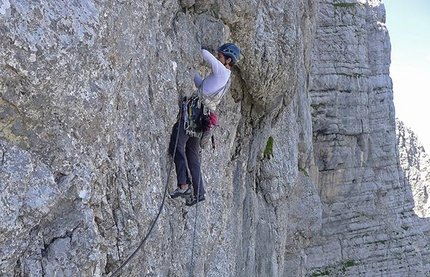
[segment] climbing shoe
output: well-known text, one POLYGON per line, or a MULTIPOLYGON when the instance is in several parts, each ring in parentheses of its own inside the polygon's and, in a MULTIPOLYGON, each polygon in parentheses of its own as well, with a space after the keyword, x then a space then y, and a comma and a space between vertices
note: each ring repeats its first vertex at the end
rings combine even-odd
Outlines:
POLYGON ((190 187, 186 188, 188 189, 183 189, 179 187, 177 189, 170 193, 171 198, 176 198, 182 196, 186 196, 191 195, 192 192, 190 187))
MULTIPOLYGON (((187 206, 192 206, 196 204, 197 203, 197 199, 196 196, 191 196, 193 197, 187 198, 186 203, 187 206)), ((204 193, 203 195, 198 196, 198 202, 204 201, 205 199, 204 193)))

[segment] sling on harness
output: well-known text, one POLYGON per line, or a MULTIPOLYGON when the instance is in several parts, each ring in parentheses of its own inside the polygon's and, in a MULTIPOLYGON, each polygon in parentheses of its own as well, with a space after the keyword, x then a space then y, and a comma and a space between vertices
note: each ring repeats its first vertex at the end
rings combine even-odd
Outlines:
POLYGON ((225 85, 218 90, 212 93, 208 94, 203 94, 203 87, 204 79, 200 86, 198 93, 201 98, 204 105, 203 112, 203 134, 200 141, 200 145, 203 149, 211 138, 212 144, 212 148, 215 149, 215 138, 213 134, 218 125, 218 118, 215 112, 216 107, 219 103, 230 85, 230 77, 225 85))
POLYGON ((197 94, 189 98, 184 97, 182 103, 184 126, 185 133, 189 136, 201 138, 201 144, 202 148, 212 137, 212 145, 215 149, 215 141, 213 136, 213 132, 218 125, 218 120, 217 116, 214 112, 218 103, 220 102, 222 97, 225 93, 230 85, 230 78, 225 85, 218 90, 210 94, 205 94, 202 92, 204 80, 200 86, 197 94))
POLYGON ((198 92, 198 96, 201 98, 205 108, 202 112, 206 115, 211 112, 213 113, 215 110, 217 105, 218 105, 225 93, 229 87, 231 82, 231 79, 229 78, 225 85, 216 91, 212 93, 208 94, 204 94, 203 91, 203 85, 205 80, 203 80, 199 88, 198 92))

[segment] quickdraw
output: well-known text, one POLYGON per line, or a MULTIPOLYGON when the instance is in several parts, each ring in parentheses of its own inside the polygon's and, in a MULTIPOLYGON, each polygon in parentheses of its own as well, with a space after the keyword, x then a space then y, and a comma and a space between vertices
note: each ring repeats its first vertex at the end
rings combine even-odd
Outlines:
POLYGON ((191 98, 187 99, 183 102, 184 120, 184 128, 185 132, 188 136, 193 137, 201 138, 202 134, 202 104, 198 96, 192 96, 191 98))

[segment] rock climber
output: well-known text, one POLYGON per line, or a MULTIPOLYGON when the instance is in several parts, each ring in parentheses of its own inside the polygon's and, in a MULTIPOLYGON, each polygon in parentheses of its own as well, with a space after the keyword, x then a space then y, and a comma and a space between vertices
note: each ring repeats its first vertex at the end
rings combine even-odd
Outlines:
POLYGON ((240 50, 235 44, 227 43, 219 47, 216 57, 206 50, 202 48, 201 53, 203 58, 211 69, 211 73, 203 79, 199 74, 195 75, 194 82, 198 92, 189 98, 184 97, 182 101, 180 115, 177 122, 173 127, 169 148, 170 152, 174 159, 177 177, 177 189, 170 193, 171 198, 186 197, 186 206, 192 206, 201 201, 205 201, 205 192, 201 170, 201 162, 199 156, 201 146, 203 148, 211 136, 214 129, 217 125, 217 117, 214 112, 230 84, 231 67, 238 62, 240 55, 240 50), (173 152, 176 144, 176 153, 173 152), (191 175, 191 181, 189 177, 188 171, 191 175), (194 187, 192 191, 190 184, 194 187))

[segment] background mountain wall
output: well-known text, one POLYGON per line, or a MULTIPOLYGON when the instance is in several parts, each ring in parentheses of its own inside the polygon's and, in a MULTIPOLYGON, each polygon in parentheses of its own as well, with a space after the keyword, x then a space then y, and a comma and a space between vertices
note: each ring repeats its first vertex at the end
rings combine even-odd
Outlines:
MULTIPOLYGON (((176 119, 180 94, 192 94, 194 74, 208 74, 200 55, 201 45, 215 49, 224 42, 234 42, 240 46, 243 58, 233 72, 232 87, 217 109, 221 126, 216 130, 217 149, 204 149, 202 163, 208 199, 199 206, 193 276, 416 276, 425 276, 429 271, 427 239, 420 220, 414 213, 411 189, 400 166, 396 140, 391 81, 389 77, 389 38, 384 23, 384 9, 380 1, 250 1, 228 0, 101 1, 97 0, 61 1, 4 1, 0 2, 0 94, 0 185, 1 191, 0 276, 108 276, 135 250, 157 214, 166 184, 174 190, 175 180, 167 150, 171 128, 176 119)), ((166 199, 162 214, 143 249, 121 272, 123 276, 183 276, 189 274, 196 208, 187 208, 181 200, 166 199)))
POLYGON ((430 159, 419 139, 416 134, 399 119, 396 119, 396 126, 397 142, 399 147, 399 151, 401 166, 405 174, 405 177, 410 183, 414 197, 414 211, 420 218, 428 218, 430 213, 429 206, 429 192, 430 178, 429 174, 430 159))
MULTIPOLYGON (((240 66, 234 69, 232 88, 219 107, 220 127, 217 131, 217 149, 203 153, 204 176, 208 194, 198 213, 198 231, 194 270, 195 276, 274 276, 301 274, 304 268, 301 256, 307 242, 299 240, 319 228, 321 211, 314 185, 299 169, 308 167, 312 153, 311 126, 307 85, 317 3, 312 1, 97 1, 84 0, 71 2, 53 1, 2 1, 1 9, 1 107, 2 199, 1 248, 1 271, 4 276, 100 276, 116 269, 137 246, 155 217, 162 199, 165 184, 169 181, 169 189, 175 189, 175 178, 168 178, 171 161, 167 153, 171 127, 175 123, 181 90, 190 95, 194 90, 192 79, 197 72, 205 73, 200 53, 201 45, 217 48, 222 42, 235 42, 242 48, 243 56, 240 66)), ((123 276, 185 276, 189 269, 195 209, 186 207, 182 201, 168 199, 161 217, 143 250, 122 272, 123 276)))
POLYGON ((399 157, 399 148, 397 143, 392 81, 389 75, 390 53, 390 42, 385 23, 385 10, 380 1, 350 1, 343 3, 336 1, 319 2, 319 8, 316 41, 313 49, 310 92, 312 110, 314 159, 318 170, 312 175, 322 203, 322 231, 312 238, 311 246, 306 249, 308 264, 316 276, 425 276, 429 274, 427 237, 422 229, 429 221, 419 219, 415 213, 410 180, 406 178, 399 157))

